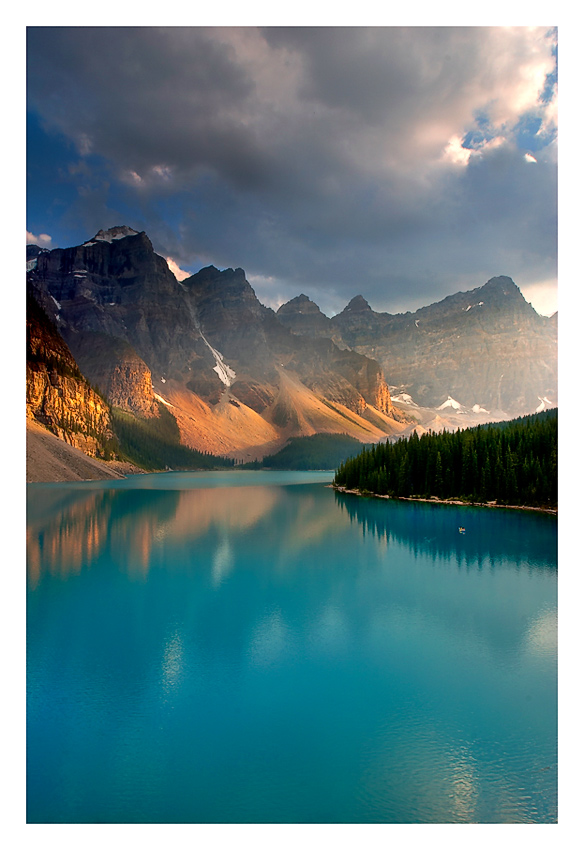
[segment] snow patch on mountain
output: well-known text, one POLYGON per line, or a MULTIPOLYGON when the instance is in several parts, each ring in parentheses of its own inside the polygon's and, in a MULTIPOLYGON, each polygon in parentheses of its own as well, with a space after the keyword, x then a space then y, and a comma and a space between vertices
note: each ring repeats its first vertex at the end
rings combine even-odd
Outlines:
POLYGON ((236 373, 224 362, 222 354, 211 346, 202 333, 201 332, 201 337, 211 352, 216 361, 216 365, 212 368, 217 374, 219 378, 226 387, 230 387, 236 377, 236 373))
POLYGON ((449 407, 457 410, 461 410, 462 405, 454 399, 449 395, 446 401, 442 403, 439 407, 435 408, 438 410, 443 410, 449 407))
POLYGON ((539 413, 554 406, 552 402, 547 399, 547 397, 542 397, 544 398, 538 396, 540 403, 534 412, 539 413))
POLYGON ((219 378, 226 387, 230 387, 236 378, 236 373, 224 362, 223 355, 217 350, 213 348, 204 335, 195 309, 189 300, 187 305, 196 327, 200 334, 202 340, 211 352, 215 360, 216 364, 213 369, 217 374, 219 378))
POLYGON ((400 402, 408 405, 414 407, 419 407, 408 393, 403 392, 394 396, 390 396, 392 402, 400 402))
POLYGON ((226 387, 230 387, 236 377, 236 373, 224 362, 223 355, 218 350, 214 349, 205 337, 197 320, 197 325, 203 341, 210 350, 217 364, 212 368, 217 374, 219 378, 226 387))

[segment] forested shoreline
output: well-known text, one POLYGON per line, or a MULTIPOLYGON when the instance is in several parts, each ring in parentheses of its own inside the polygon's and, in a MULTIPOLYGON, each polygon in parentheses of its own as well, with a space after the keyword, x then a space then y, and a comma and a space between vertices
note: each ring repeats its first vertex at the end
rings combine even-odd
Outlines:
POLYGON ((557 408, 506 422, 494 423, 454 432, 428 433, 420 436, 415 432, 408 438, 367 447, 359 454, 340 465, 335 475, 333 486, 340 489, 393 498, 408 498, 553 509, 557 507, 557 451, 558 447, 557 408))

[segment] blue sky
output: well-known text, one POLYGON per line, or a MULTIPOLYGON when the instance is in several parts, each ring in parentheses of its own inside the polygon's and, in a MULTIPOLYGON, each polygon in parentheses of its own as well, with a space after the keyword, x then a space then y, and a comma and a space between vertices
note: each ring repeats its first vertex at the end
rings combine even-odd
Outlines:
POLYGON ((156 250, 187 273, 206 265, 243 267, 262 302, 274 307, 303 291, 331 315, 360 292, 375 309, 396 312, 419 307, 503 273, 512 277, 540 313, 557 310, 557 32, 551 27, 232 27, 39 27, 28 29, 28 84, 27 239, 51 247, 80 244, 101 229, 122 223, 147 232, 156 250))

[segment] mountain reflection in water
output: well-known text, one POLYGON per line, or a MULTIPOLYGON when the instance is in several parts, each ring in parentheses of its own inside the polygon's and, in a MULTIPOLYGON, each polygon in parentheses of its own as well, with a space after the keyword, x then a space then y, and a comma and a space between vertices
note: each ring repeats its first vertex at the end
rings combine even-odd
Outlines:
MULTIPOLYGON (((29 580, 33 585, 38 581, 41 569, 65 575, 89 567, 108 550, 112 553, 125 549, 130 555, 124 563, 128 572, 144 575, 148 573, 154 548, 161 546, 167 537, 186 546, 212 529, 227 528, 232 535, 256 525, 258 521, 272 510, 281 493, 281 488, 250 488, 182 490, 137 490, 67 491, 67 498, 62 499, 57 513, 35 515, 34 510, 29 510, 28 541, 29 580)), ((37 491, 29 497, 37 503, 43 499, 45 493, 37 491)))
POLYGON ((297 500, 283 507, 284 487, 251 486, 185 490, 124 489, 75 489, 29 490, 29 518, 27 530, 28 574, 31 587, 37 583, 42 569, 65 575, 88 567, 102 554, 105 547, 114 552, 125 546, 130 554, 124 565, 129 573, 144 575, 148 573, 153 552, 167 538, 186 547, 213 528, 230 536, 232 549, 249 529, 262 525, 269 539, 279 535, 281 550, 296 551, 319 540, 328 528, 341 524, 339 511, 390 546, 398 544, 407 546, 414 555, 425 554, 440 559, 455 558, 458 564, 478 568, 492 567, 510 559, 520 566, 549 569, 556 560, 556 518, 506 510, 438 505, 370 499, 335 493, 334 498, 297 500), (455 533, 462 524, 466 529, 465 535, 455 533))
POLYGON ((321 483, 284 485, 279 477, 245 478, 233 473, 207 479, 214 484, 189 490, 187 478, 164 476, 118 486, 28 487, 28 818, 30 822, 549 822, 557 819, 556 728, 557 619, 556 518, 519 512, 380 500, 338 495, 321 483))

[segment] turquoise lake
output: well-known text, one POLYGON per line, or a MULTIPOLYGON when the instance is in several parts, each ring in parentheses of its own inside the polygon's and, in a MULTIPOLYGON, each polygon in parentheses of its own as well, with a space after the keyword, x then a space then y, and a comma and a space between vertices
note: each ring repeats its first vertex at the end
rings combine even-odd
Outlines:
POLYGON ((537 823, 557 822, 557 518, 530 512, 368 499, 337 494, 328 486, 332 473, 227 472, 142 475, 119 481, 27 486, 27 818, 29 823, 537 823))

